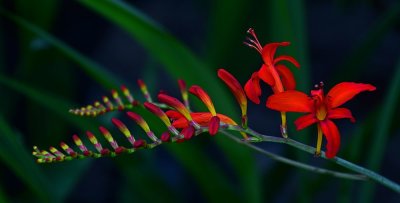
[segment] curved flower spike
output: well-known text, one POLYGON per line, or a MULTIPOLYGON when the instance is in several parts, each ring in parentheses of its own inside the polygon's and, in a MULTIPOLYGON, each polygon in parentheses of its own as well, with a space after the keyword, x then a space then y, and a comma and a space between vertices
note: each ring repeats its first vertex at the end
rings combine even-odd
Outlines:
POLYGON ((154 141, 156 145, 161 143, 161 142, 154 134, 150 129, 146 121, 139 115, 133 112, 127 112, 128 117, 135 121, 146 133, 149 138, 153 141, 154 141))
POLYGON ((318 132, 316 155, 320 155, 322 142, 322 135, 324 135, 327 140, 327 146, 326 157, 331 158, 335 157, 340 147, 340 135, 338 130, 332 119, 339 119, 348 118, 353 122, 355 121, 349 109, 345 108, 336 108, 351 99, 356 95, 364 91, 373 91, 377 88, 369 84, 349 82, 343 82, 338 84, 331 89, 325 97, 322 82, 316 86, 319 89, 311 91, 311 97, 309 97, 305 94, 301 92, 292 90, 272 95, 267 99, 267 107, 278 111, 310 113, 303 116, 294 121, 298 131, 317 122, 318 132))
POLYGON ((158 96, 158 100, 162 103, 164 103, 169 106, 173 108, 183 115, 190 123, 192 125, 197 129, 199 129, 199 127, 197 123, 193 121, 192 116, 191 118, 190 112, 179 100, 175 98, 162 93, 161 92, 158 96))
POLYGON ((234 95, 236 99, 240 106, 242 114, 242 126, 247 129, 247 99, 244 91, 241 85, 234 76, 224 69, 219 69, 218 72, 218 76, 229 88, 234 95))
MULTIPOLYGON (((255 49, 259 52, 263 59, 264 63, 258 72, 253 73, 251 77, 245 86, 246 93, 250 100, 257 104, 261 103, 260 102, 259 97, 261 94, 261 90, 259 84, 259 78, 269 85, 270 85, 274 93, 278 93, 282 92, 286 90, 291 90, 295 89, 296 83, 293 75, 291 71, 285 66, 277 63, 283 61, 288 61, 292 63, 295 67, 299 68, 301 66, 299 64, 293 57, 285 55, 276 57, 275 56, 276 51, 279 46, 287 46, 291 44, 288 42, 272 43, 266 44, 263 48, 257 38, 257 37, 253 28, 249 28, 247 32, 253 38, 247 38, 248 42, 243 42, 247 45, 255 49)), ((282 126, 281 124, 282 137, 288 137, 286 127, 286 112, 281 112, 282 126)))

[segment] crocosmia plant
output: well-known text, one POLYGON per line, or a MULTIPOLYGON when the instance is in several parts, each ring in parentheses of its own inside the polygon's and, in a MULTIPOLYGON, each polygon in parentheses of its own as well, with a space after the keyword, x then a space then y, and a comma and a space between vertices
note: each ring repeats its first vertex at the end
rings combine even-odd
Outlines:
POLYGON ((33 153, 38 163, 53 163, 85 158, 115 157, 121 154, 129 154, 144 149, 151 149, 165 144, 185 142, 192 140, 197 136, 204 136, 208 134, 212 136, 226 136, 237 141, 278 161, 297 167, 319 173, 329 174, 337 177, 362 180, 372 179, 398 192, 400 191, 399 185, 371 171, 337 157, 340 152, 340 137, 339 128, 335 123, 335 119, 350 119, 351 122, 356 122, 350 110, 341 106, 360 93, 365 92, 375 91, 376 87, 370 84, 354 82, 341 82, 335 85, 325 94, 323 81, 316 85, 309 95, 296 89, 296 80, 301 80, 295 77, 288 65, 295 67, 294 71, 301 71, 299 62, 293 57, 289 55, 276 55, 277 49, 289 46, 290 42, 274 42, 261 45, 254 30, 251 28, 246 32, 250 35, 244 43, 258 52, 262 59, 262 63, 256 72, 250 73, 247 81, 244 86, 226 69, 219 69, 216 74, 235 98, 241 113, 239 120, 219 112, 213 101, 217 99, 211 97, 204 88, 198 85, 187 86, 184 80, 178 80, 181 97, 175 97, 161 90, 156 96, 149 92, 145 82, 139 79, 138 86, 144 97, 145 101, 138 101, 126 86, 122 85, 119 91, 111 89, 111 99, 106 96, 90 105, 70 110, 71 113, 79 116, 96 117, 112 111, 122 111, 132 123, 124 122, 114 117, 110 121, 126 140, 128 144, 117 143, 116 134, 112 134, 106 127, 100 125, 97 132, 86 131, 86 136, 91 145, 84 144, 83 136, 73 135, 72 140, 75 146, 70 146, 64 142, 60 142, 60 148, 50 146, 48 150, 42 150, 35 146, 33 153), (262 93, 260 82, 269 86, 272 90, 272 94, 267 96, 265 108, 281 112, 281 125, 276 127, 281 129, 281 135, 275 136, 270 136, 255 131, 249 128, 248 111, 248 99, 256 104, 260 104, 260 97, 262 93), (328 159, 351 170, 358 174, 349 174, 310 166, 269 152, 257 146, 256 142, 271 142, 284 144, 323 158, 328 159), (316 148, 293 140, 292 135, 288 136, 287 113, 307 113, 294 120, 297 131, 314 125, 317 136, 316 148), (155 124, 146 120, 139 110, 145 110, 157 117, 165 127, 165 132, 157 134, 151 129, 155 124), (190 101, 199 100, 204 106, 205 111, 196 111, 190 101), (143 136, 132 132, 128 127, 134 123, 144 131, 143 136), (326 145, 323 149, 324 136, 326 141, 326 145), (102 144, 101 139, 107 140, 102 144), (236 136, 233 132, 238 132, 236 136))

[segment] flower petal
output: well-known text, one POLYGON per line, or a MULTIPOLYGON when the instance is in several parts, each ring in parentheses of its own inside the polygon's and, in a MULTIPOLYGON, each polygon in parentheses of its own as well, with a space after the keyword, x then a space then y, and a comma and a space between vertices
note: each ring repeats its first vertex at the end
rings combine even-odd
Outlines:
POLYGON ((295 120, 294 124, 296 125, 296 129, 299 130, 303 129, 311 125, 312 124, 316 123, 318 120, 315 116, 314 114, 309 114, 302 116, 295 120))
POLYGON ((331 158, 335 157, 339 149, 340 145, 340 134, 338 130, 336 125, 331 120, 327 119, 325 120, 320 122, 321 128, 324 135, 327 140, 326 149, 326 156, 327 158, 331 158))
POLYGON ((354 97, 356 95, 361 92, 366 91, 373 91, 377 89, 373 85, 360 83, 348 82, 343 82, 336 85, 328 92, 327 97, 328 101, 330 105, 330 108, 334 108, 339 106, 343 104, 354 97))
POLYGON ((260 87, 258 73, 256 72, 254 72, 251 77, 247 82, 245 85, 244 89, 248 98, 253 102, 257 104, 261 103, 260 102, 259 96, 261 95, 261 89, 260 87))
POLYGON ((293 90, 289 90, 287 91, 275 94, 270 96, 267 100, 266 106, 271 109, 279 111, 290 112, 298 112, 305 113, 312 112, 313 110, 313 104, 311 99, 305 94, 301 92, 293 90))
POLYGON ((247 115, 247 98, 245 93, 241 85, 233 75, 232 75, 227 71, 223 69, 219 69, 218 72, 218 76, 221 80, 225 81, 224 82, 229 88, 234 95, 241 108, 242 113, 242 117, 243 116, 247 115))
POLYGON ((274 63, 274 57, 276 50, 279 46, 287 46, 291 44, 288 42, 282 42, 280 43, 270 43, 265 45, 262 50, 262 57, 266 65, 273 65, 274 63))
POLYGON ((173 110, 169 110, 164 113, 168 116, 168 118, 172 120, 176 120, 184 117, 182 114, 177 111, 173 110))
POLYGON ((206 106, 211 113, 212 115, 216 115, 216 113, 215 108, 211 99, 207 93, 199 86, 195 85, 194 85, 190 87, 189 92, 199 98, 206 106))
POLYGON ((164 103, 171 107, 172 107, 175 109, 184 116, 190 121, 193 119, 190 117, 190 113, 188 109, 186 108, 184 104, 183 104, 177 99, 168 95, 160 93, 159 95, 158 93, 158 100, 162 103, 164 103))
POLYGON ((288 61, 292 63, 295 67, 300 68, 300 65, 296 59, 290 56, 286 55, 281 55, 283 56, 279 56, 275 58, 273 63, 275 64, 281 61, 288 61))
POLYGON ((275 66, 276 70, 277 70, 282 82, 283 86, 284 86, 285 90, 294 90, 296 87, 296 82, 293 74, 286 66, 279 64, 275 66))
POLYGON ((327 117, 330 119, 341 119, 346 118, 350 119, 351 122, 355 122, 355 118, 352 115, 351 111, 349 109, 345 108, 336 108, 328 111, 328 113, 327 117))
POLYGON ((259 78, 263 80, 266 83, 271 86, 274 86, 275 84, 275 80, 272 75, 270 71, 266 65, 264 64, 263 64, 258 72, 258 74, 259 78))

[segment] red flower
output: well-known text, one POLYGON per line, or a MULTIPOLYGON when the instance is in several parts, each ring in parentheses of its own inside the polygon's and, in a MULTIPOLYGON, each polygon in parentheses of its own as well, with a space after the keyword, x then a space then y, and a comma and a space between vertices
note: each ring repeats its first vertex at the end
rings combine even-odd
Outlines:
POLYGON ((317 123, 318 129, 317 149, 316 154, 319 155, 321 150, 322 140, 322 133, 327 140, 326 151, 326 158, 333 158, 338 152, 340 145, 340 135, 338 130, 332 119, 337 119, 348 118, 353 122, 355 121, 349 109, 345 108, 337 108, 352 98, 359 93, 365 91, 373 91, 377 88, 369 84, 366 84, 350 82, 342 82, 333 87, 325 97, 322 87, 323 83, 320 84, 318 90, 311 90, 311 98, 302 92, 291 90, 287 91, 270 96, 267 101, 267 107, 278 111, 293 112, 309 113, 309 114, 302 116, 295 121, 296 129, 300 130, 312 124, 317 123))
MULTIPOLYGON (((245 90, 246 94, 250 100, 257 104, 261 103, 259 97, 261 96, 260 79, 269 85, 272 89, 274 93, 278 93, 287 90, 292 90, 296 88, 296 83, 292 72, 284 65, 278 63, 282 61, 287 61, 291 63, 298 68, 300 67, 299 63, 292 57, 287 55, 283 55, 276 57, 275 56, 276 51, 279 46, 287 46, 291 43, 287 42, 273 43, 266 44, 263 48, 261 45, 254 31, 251 27, 247 32, 252 38, 247 38, 248 42, 243 42, 247 45, 255 49, 259 52, 263 59, 264 63, 258 71, 253 73, 251 77, 245 85, 245 90)), ((282 137, 288 137, 286 127, 286 113, 282 111, 281 114, 282 123, 281 127, 282 137)))
POLYGON ((251 28, 247 31, 254 39, 247 38, 249 42, 245 42, 245 44, 257 50, 261 55, 263 59, 264 63, 258 71, 253 73, 251 77, 248 81, 245 86, 245 91, 250 100, 257 104, 261 103, 260 102, 259 97, 261 95, 261 91, 259 83, 260 79, 269 85, 270 85, 274 92, 275 93, 282 92, 286 90, 291 90, 295 89, 296 83, 294 77, 292 73, 287 67, 283 65, 278 63, 282 61, 288 61, 294 65, 298 68, 300 67, 299 63, 291 56, 283 55, 275 57, 275 52, 279 46, 287 46, 290 44, 289 42, 273 43, 266 44, 263 48, 261 45, 253 29, 251 28))

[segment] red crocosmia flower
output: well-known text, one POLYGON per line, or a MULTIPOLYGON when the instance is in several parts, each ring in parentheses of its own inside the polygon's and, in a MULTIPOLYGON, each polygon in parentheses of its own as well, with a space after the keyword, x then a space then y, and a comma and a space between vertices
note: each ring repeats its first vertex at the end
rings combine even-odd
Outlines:
MULTIPOLYGON (((251 77, 245 85, 245 90, 246 94, 250 100, 257 104, 261 103, 259 97, 261 96, 260 79, 269 85, 272 89, 274 93, 278 93, 282 92, 286 90, 292 90, 296 88, 296 83, 292 72, 284 65, 278 63, 282 61, 287 61, 291 63, 298 68, 300 67, 299 63, 291 56, 283 55, 275 57, 275 54, 278 47, 283 46, 287 46, 291 43, 287 42, 273 43, 266 44, 263 48, 261 45, 255 33, 254 29, 250 28, 247 32, 251 35, 252 38, 247 38, 248 42, 243 42, 247 45, 255 49, 259 52, 263 59, 264 63, 258 71, 253 73, 251 77)), ((282 135, 287 138, 286 125, 286 116, 285 112, 281 112, 282 122, 282 135)))
POLYGON ((309 114, 302 116, 295 121, 296 129, 300 130, 317 122, 318 132, 316 155, 320 154, 322 142, 322 135, 324 135, 327 141, 326 150, 326 158, 333 158, 338 152, 340 145, 340 135, 336 126, 332 120, 337 119, 347 118, 354 122, 355 120, 352 115, 350 110, 346 108, 338 108, 338 107, 354 97, 357 94, 364 91, 373 91, 377 88, 369 84, 349 82, 343 82, 338 84, 331 89, 325 97, 323 90, 323 84, 322 82, 316 87, 319 89, 311 91, 311 97, 310 97, 303 93, 298 91, 292 90, 287 91, 270 96, 267 101, 267 107, 278 111, 293 112, 309 113, 309 114))
POLYGON ((210 120, 209 125, 209 134, 213 136, 214 135, 218 132, 219 127, 220 123, 220 120, 217 115, 216 111, 211 99, 207 93, 199 86, 195 85, 194 85, 190 87, 189 92, 199 98, 207 107, 209 111, 212 115, 213 116, 210 120))

